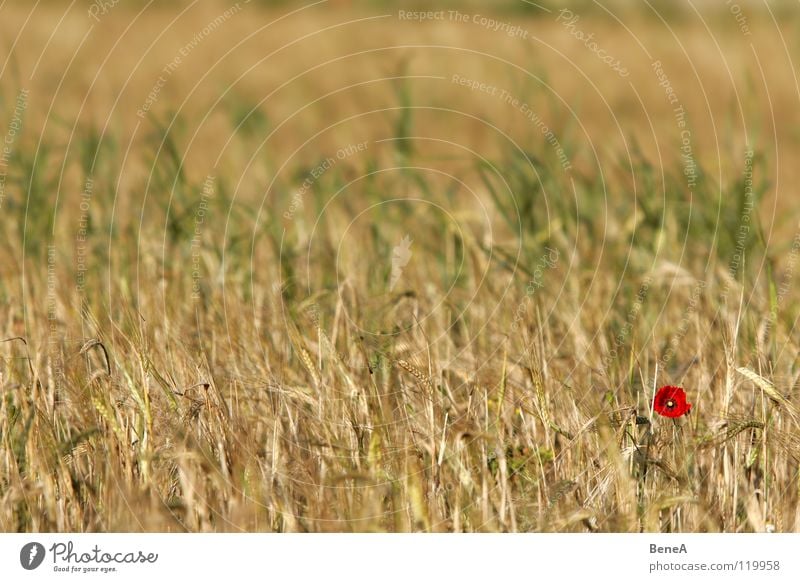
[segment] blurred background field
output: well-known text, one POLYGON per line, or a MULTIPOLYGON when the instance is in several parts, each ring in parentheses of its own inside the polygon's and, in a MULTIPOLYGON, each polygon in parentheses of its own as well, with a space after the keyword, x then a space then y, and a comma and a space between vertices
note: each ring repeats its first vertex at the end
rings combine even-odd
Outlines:
POLYGON ((0 249, 0 531, 797 531, 800 527, 798 310, 800 91, 798 6, 791 2, 478 2, 440 3, 352 2, 10 2, 0 6, 0 249), (651 416, 653 385, 684 385, 693 413, 676 421, 651 416), (422 22, 410 16, 418 9, 436 13, 422 22))

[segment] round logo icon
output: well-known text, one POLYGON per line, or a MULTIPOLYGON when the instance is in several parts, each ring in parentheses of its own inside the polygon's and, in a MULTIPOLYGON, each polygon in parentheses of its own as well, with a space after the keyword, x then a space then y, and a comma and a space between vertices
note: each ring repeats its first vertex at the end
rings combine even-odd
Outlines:
POLYGON ((23 568, 27 570, 33 570, 39 567, 42 563, 46 554, 44 546, 37 542, 31 542, 24 545, 20 552, 20 562, 23 568))

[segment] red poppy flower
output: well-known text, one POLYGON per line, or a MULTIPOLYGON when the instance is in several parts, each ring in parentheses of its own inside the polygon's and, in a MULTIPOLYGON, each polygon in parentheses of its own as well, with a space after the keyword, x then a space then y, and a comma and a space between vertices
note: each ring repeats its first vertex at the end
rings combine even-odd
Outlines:
POLYGON ((657 413, 665 417, 676 418, 689 413, 692 407, 692 405, 686 401, 686 393, 682 388, 673 386, 663 386, 658 391, 655 396, 653 408, 657 413))

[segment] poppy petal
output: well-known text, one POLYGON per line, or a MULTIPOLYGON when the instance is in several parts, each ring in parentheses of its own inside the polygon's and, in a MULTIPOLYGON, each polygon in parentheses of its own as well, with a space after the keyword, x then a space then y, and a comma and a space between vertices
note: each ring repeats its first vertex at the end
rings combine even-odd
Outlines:
POLYGON ((662 386, 656 393, 653 404, 653 410, 662 416, 673 418, 677 418, 690 412, 692 405, 686 401, 686 393, 682 388, 674 386, 662 386))

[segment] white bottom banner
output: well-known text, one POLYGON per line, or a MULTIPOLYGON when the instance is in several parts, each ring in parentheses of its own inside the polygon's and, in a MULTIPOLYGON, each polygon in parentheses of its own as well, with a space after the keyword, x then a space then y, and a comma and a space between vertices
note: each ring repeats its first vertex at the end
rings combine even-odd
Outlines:
POLYGON ((576 580, 580 577, 625 580, 738 580, 769 581, 800 580, 798 550, 800 539, 796 534, 412 534, 4 534, 0 536, 0 575, 2 580, 103 580, 116 581, 169 580, 174 576, 221 580, 253 579, 342 581, 443 580, 471 581, 504 580, 576 580))

